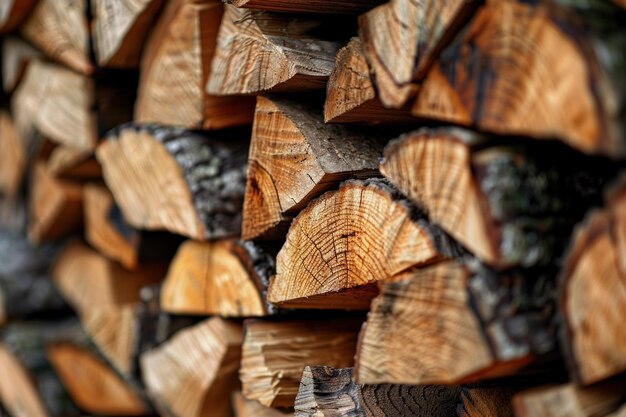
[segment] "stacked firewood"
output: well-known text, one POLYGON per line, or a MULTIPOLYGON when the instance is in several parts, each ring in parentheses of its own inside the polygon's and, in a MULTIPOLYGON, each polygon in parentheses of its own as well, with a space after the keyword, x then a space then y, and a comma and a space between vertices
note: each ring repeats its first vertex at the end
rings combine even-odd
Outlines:
POLYGON ((0 413, 15 417, 134 416, 205 417, 339 416, 626 417, 626 237, 626 2, 617 0, 339 0, 49 0, 1 0, 0 5, 1 66, 0 133, 0 413))

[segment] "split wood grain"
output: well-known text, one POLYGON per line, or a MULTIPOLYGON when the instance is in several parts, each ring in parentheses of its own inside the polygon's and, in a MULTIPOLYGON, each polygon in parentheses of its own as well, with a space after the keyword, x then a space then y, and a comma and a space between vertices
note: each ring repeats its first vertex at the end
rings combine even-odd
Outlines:
POLYGON ((292 417, 294 416, 293 412, 267 407, 254 400, 249 400, 245 398, 241 392, 236 392, 233 396, 233 409, 235 417, 292 417))
POLYGON ((5 111, 0 111, 0 194, 4 197, 10 199, 16 198, 22 187, 24 177, 26 173, 28 155, 20 137, 19 137, 10 114, 5 111))
POLYGON ((363 13, 380 4, 384 0, 343 0, 328 2, 317 0, 226 0, 225 3, 230 4, 236 7, 271 11, 278 12, 301 13, 348 15, 357 15, 363 13))
POLYGON ((0 34, 5 34, 15 29, 20 24, 36 3, 36 0, 6 0, 0 3, 0 34))

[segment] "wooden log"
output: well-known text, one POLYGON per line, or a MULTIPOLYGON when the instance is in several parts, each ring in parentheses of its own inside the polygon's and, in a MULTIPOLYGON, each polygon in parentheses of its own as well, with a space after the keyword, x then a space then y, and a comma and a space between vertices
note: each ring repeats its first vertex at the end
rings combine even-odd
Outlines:
POLYGON ((257 401, 253 400, 249 400, 244 397, 241 392, 237 391, 233 396, 233 409, 235 417, 292 417, 294 416, 293 412, 281 410, 264 406, 257 401))
POLYGON ((208 136, 176 128, 153 125, 124 125, 109 134, 108 139, 97 149, 97 157, 103 168, 104 179, 130 225, 139 228, 154 230, 166 230, 199 240, 220 238, 238 234, 241 226, 241 215, 245 185, 247 146, 240 133, 225 132, 208 136))
POLYGON ((131 0, 119 2, 112 2, 105 0, 91 0, 91 12, 93 16, 91 33, 93 38, 93 46, 96 59, 99 66, 117 68, 135 68, 139 66, 141 54, 147 34, 163 4, 163 0, 131 0))
POLYGON ((218 97, 208 95, 205 91, 210 64, 216 48, 217 31, 224 7, 218 2, 200 2, 192 0, 176 0, 168 3, 147 43, 141 64, 141 77, 137 102, 135 108, 135 118, 138 122, 159 123, 191 128, 218 129, 233 126, 248 124, 252 119, 254 101, 248 98, 218 97))
POLYGON ((239 385, 237 374, 241 352, 242 333, 240 325, 216 317, 202 322, 190 328, 180 331, 169 341, 155 349, 142 355, 141 360, 144 381, 149 394, 154 401, 156 406, 164 415, 193 417, 207 415, 218 417, 226 417, 231 415, 230 395, 239 385))
POLYGON ((27 156, 26 151, 19 137, 9 113, 5 111, 0 111, 0 194, 6 198, 10 199, 14 199, 20 191, 26 169, 27 161, 27 156))
POLYGON ((625 10, 606 2, 583 6, 572 3, 556 5, 549 1, 542 1, 531 4, 521 1, 508 0, 504 1, 489 1, 479 11, 468 26, 442 54, 437 64, 433 66, 421 88, 413 109, 413 115, 475 126, 481 130, 505 134, 518 134, 543 139, 558 139, 584 152, 619 157, 625 155, 624 136, 624 97, 622 85, 623 62, 611 60, 626 46, 626 38, 619 22, 625 10), (596 94, 600 89, 607 93, 596 94))
POLYGON ((293 407, 303 370, 307 364, 318 364, 336 367, 352 366, 358 330, 363 320, 353 317, 337 319, 275 322, 249 319, 244 323, 245 335, 242 350, 240 377, 243 395, 248 399, 255 400, 268 407, 293 407))
POLYGON ((80 185, 57 179, 52 176, 42 162, 38 162, 34 167, 33 180, 30 198, 30 215, 28 235, 30 240, 36 244, 46 241, 55 240, 79 232, 82 227, 82 191, 80 185))
POLYGON ((514 393, 519 389, 503 386, 497 387, 473 388, 463 387, 461 390, 461 399, 460 403, 457 407, 457 417, 510 417, 514 415, 512 400, 514 393))
POLYGON ((302 13, 324 14, 347 15, 357 15, 365 12, 383 2, 383 0, 359 0, 355 1, 345 0, 326 2, 315 0, 225 0, 225 4, 231 4, 236 7, 250 9, 265 10, 277 12, 302 13))
POLYGON ((93 73, 94 68, 89 56, 90 52, 89 25, 87 18, 87 0, 39 0, 31 12, 20 27, 20 32, 23 37, 43 51, 46 55, 55 60, 82 74, 89 75, 93 73))
POLYGON ((414 122, 418 120, 410 114, 410 107, 406 106, 400 109, 391 109, 384 107, 378 98, 370 76, 370 69, 364 55, 361 40, 353 37, 348 44, 337 53, 335 64, 328 82, 326 100, 324 108, 324 119, 326 123, 358 123, 385 124, 414 122))
POLYGON ((277 272, 269 287, 268 300, 280 306, 300 308, 352 309, 368 309, 371 300, 378 292, 376 282, 392 276, 413 266, 424 265, 437 261, 454 252, 455 247, 441 231, 435 228, 390 186, 383 180, 349 181, 342 184, 339 190, 326 193, 306 207, 292 223, 285 244, 277 256, 277 272))
POLYGON ((90 181, 101 179, 101 169, 94 156, 93 151, 61 145, 55 147, 52 151, 47 162, 47 168, 49 172, 57 178, 81 182, 90 181))
POLYGON ((325 125, 317 107, 278 97, 258 97, 250 149, 242 230, 242 239, 282 239, 292 218, 314 198, 326 191, 337 187, 341 181, 352 178, 366 178, 379 175, 377 169, 378 159, 382 153, 383 141, 374 133, 352 130, 344 126, 325 125))
POLYGON ((601 203, 601 188, 615 172, 610 162, 588 159, 563 147, 508 145, 486 146, 487 137, 456 128, 422 129, 408 134, 387 146, 380 171, 418 206, 425 210, 431 221, 439 225, 483 261, 498 267, 521 265, 526 267, 550 263, 561 254, 567 243, 572 228, 590 206, 601 203))
POLYGON ((28 64, 31 60, 41 57, 41 52, 20 38, 15 36, 10 36, 3 39, 2 44, 2 83, 4 92, 8 94, 13 92, 22 79, 28 64))
POLYGON ((472 0, 430 1, 416 2, 408 0, 392 0, 362 15, 359 19, 359 30, 364 52, 374 78, 382 103, 388 107, 401 108, 417 90, 415 80, 421 79, 442 47, 470 16, 477 2, 472 0))
POLYGON ((273 308, 267 304, 263 293, 269 281, 269 274, 263 270, 254 267, 254 260, 247 248, 232 240, 223 240, 212 242, 198 242, 190 240, 181 245, 171 265, 161 291, 161 310, 172 314, 217 315, 224 317, 240 317, 263 316, 273 313, 273 308))
POLYGON ((384 285, 380 296, 375 299, 360 336, 356 360, 355 376, 358 384, 456 384, 515 374, 556 351, 556 326, 554 322, 556 290, 553 271, 538 270, 497 272, 480 265, 461 265, 450 261, 400 274, 384 285))
POLYGON ((270 91, 277 92, 299 92, 324 88, 333 68, 335 56, 340 47, 339 42, 320 40, 309 33, 321 25, 321 21, 284 14, 252 11, 226 5, 217 40, 217 47, 206 89, 210 94, 221 95, 254 94, 270 91))
POLYGON ((4 34, 9 32, 16 28, 30 11, 35 4, 37 0, 7 0, 0 3, 0 34, 4 34))
POLYGON ((140 416, 149 414, 149 409, 137 389, 125 381, 106 364, 93 349, 67 341, 62 341, 46 346, 46 353, 49 360, 74 403, 84 411, 95 414, 113 416, 140 416))
POLYGON ((101 253, 110 259, 119 262, 125 269, 136 270, 141 264, 159 262, 166 262, 173 258, 181 239, 168 233, 139 231, 127 225, 119 209, 107 188, 101 185, 92 184, 84 187, 85 237, 88 242, 101 253))

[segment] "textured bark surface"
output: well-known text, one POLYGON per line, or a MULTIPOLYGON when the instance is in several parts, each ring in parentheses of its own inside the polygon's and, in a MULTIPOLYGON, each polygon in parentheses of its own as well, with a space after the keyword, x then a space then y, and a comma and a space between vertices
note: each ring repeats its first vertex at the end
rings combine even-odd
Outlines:
POLYGON ((240 230, 245 181, 247 147, 241 132, 225 132, 206 136, 182 129, 157 125, 137 125, 127 124, 109 133, 108 139, 97 149, 97 157, 103 168, 103 176, 126 220, 134 227, 153 230, 164 230, 201 240, 225 237, 238 234, 240 230))
POLYGON ((518 265, 528 267, 550 263, 562 254, 572 228, 590 206, 601 203, 601 188, 616 171, 610 162, 585 158, 562 147, 548 148, 549 144, 537 145, 500 145, 484 146, 489 137, 456 128, 421 129, 406 135, 388 145, 381 166, 381 172, 408 197, 428 214, 430 220, 439 225, 483 261, 499 267, 518 265))
POLYGON ((252 94, 269 91, 298 92, 323 88, 333 68, 335 55, 340 47, 340 43, 318 39, 309 33, 318 28, 322 23, 309 17, 294 16, 286 14, 252 11, 226 5, 217 40, 217 50, 212 62, 211 73, 208 79, 207 90, 210 94, 222 95, 245 94, 252 94))
POLYGON ((519 134, 548 139, 557 138, 582 151, 618 157, 625 155, 624 138, 624 69, 626 64, 622 52, 626 46, 626 36, 621 28, 624 10, 607 2, 553 2, 549 1, 531 2, 508 0, 504 1, 489 1, 479 11, 468 26, 443 53, 422 86, 413 110, 414 115, 476 126, 482 130, 505 134, 519 134))
POLYGON ((4 34, 13 30, 19 25, 35 4, 37 0, 6 0, 0 3, 0 33, 4 34))
POLYGON ((244 323, 245 333, 242 351, 241 368, 239 372, 243 393, 246 398, 259 401, 263 405, 273 407, 293 407, 304 367, 313 363, 336 367, 352 366, 358 331, 363 319, 356 318, 298 321, 274 321, 249 320, 244 323))
POLYGON ((367 178, 379 175, 377 169, 378 159, 382 152, 383 142, 376 133, 325 124, 318 107, 293 100, 275 97, 258 97, 250 149, 243 217, 242 234, 243 239, 276 239, 284 237, 290 220, 313 199, 329 189, 336 188, 341 181, 352 178, 367 178))
POLYGON ((266 10, 278 12, 326 14, 338 14, 355 15, 360 14, 383 2, 383 0, 341 0, 330 2, 315 0, 226 0, 225 3, 233 5, 237 7, 253 9, 266 10))
POLYGON ((556 292, 553 271, 513 271, 499 273, 477 264, 465 266, 450 261, 403 273, 384 284, 381 294, 373 301, 368 320, 361 333, 357 352, 355 373, 357 382, 365 384, 393 383, 402 384, 454 384, 513 374, 542 356, 554 352, 556 348, 556 325, 554 321, 556 292))
POLYGON ((376 283, 414 266, 425 265, 454 254, 456 247, 445 234, 428 223, 423 215, 415 210, 414 206, 399 196, 396 190, 383 180, 347 181, 336 191, 328 192, 307 206, 292 223, 286 243, 277 255, 277 272, 270 286, 268 300, 281 306, 335 309, 368 309, 372 297, 378 293, 376 283))

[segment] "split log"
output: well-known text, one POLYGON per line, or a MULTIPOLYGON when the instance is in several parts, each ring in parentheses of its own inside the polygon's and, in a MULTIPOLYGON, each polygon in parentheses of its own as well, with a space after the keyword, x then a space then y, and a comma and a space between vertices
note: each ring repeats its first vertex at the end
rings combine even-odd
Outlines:
POLYGON ((93 16, 92 27, 93 44, 95 56, 99 66, 117 68, 138 68, 146 36, 162 5, 163 0, 129 0, 123 1, 91 0, 91 12, 93 16))
POLYGON ((37 0, 6 0, 1 2, 0 3, 0 34, 4 34, 9 32, 16 28, 30 11, 35 4, 37 0))
POLYGON ((244 324, 245 330, 240 373, 243 394, 246 398, 258 401, 267 407, 293 407, 304 367, 310 364, 317 364, 338 367, 347 367, 352 366, 358 330, 362 322, 359 318, 298 321, 284 321, 276 322, 256 320, 247 320, 244 324))
POLYGON ((258 97, 251 142, 243 216, 242 239, 282 239, 292 218, 314 198, 326 191, 337 187, 341 181, 353 178, 367 178, 379 175, 377 167, 384 143, 375 133, 352 130, 344 126, 325 125, 317 107, 278 97, 258 97))
POLYGON ((399 275, 383 286, 381 294, 373 302, 367 321, 360 335, 355 372, 357 382, 364 384, 455 384, 511 375, 548 357, 556 350, 556 326, 554 322, 556 287, 553 270, 509 271, 501 274, 480 265, 461 265, 448 260, 429 267, 409 271, 399 275))
POLYGON ((273 310, 272 306, 267 305, 263 294, 269 282, 269 270, 273 269, 267 262, 273 262, 270 256, 258 260, 266 263, 265 268, 261 264, 255 268, 253 256, 247 249, 251 244, 244 246, 232 240, 223 240, 212 242, 198 242, 189 240, 181 246, 171 265, 161 291, 161 310, 174 314, 215 315, 226 317, 240 317, 263 316, 270 314, 273 310))
POLYGON ((79 232, 82 227, 82 191, 80 185, 57 179, 52 176, 42 162, 38 162, 34 167, 33 180, 30 198, 30 217, 28 235, 32 242, 38 243, 58 239, 79 232))
POLYGON ((268 297, 269 301, 280 306, 300 308, 350 309, 368 309, 371 300, 378 292, 376 282, 392 276, 413 266, 425 265, 434 262, 454 253, 455 246, 440 230, 434 227, 390 186, 382 180, 349 181, 342 184, 339 190, 326 193, 306 207, 292 223, 285 244, 277 256, 277 273, 270 285, 268 297))
POLYGON ((20 28, 21 35, 44 52, 48 56, 82 74, 89 75, 93 73, 94 69, 89 57, 89 24, 87 18, 87 0, 39 0, 20 28))
POLYGON ((380 171, 408 197, 428 214, 430 220, 439 225, 484 262, 500 267, 519 265, 527 267, 550 263, 563 252, 572 229, 589 207, 601 202, 600 189, 616 171, 610 162, 586 158, 563 147, 543 145, 498 145, 486 147, 487 137, 456 128, 421 129, 406 135, 387 146, 380 171))
POLYGON ((326 123, 405 123, 418 120, 410 114, 410 108, 406 106, 400 109, 389 109, 384 107, 378 98, 370 76, 370 70, 364 55, 360 38, 352 38, 346 47, 342 48, 337 54, 335 64, 327 85, 327 94, 324 109, 324 119, 326 123))
POLYGON ((512 402, 513 395, 519 389, 503 386, 498 387, 472 388, 463 387, 461 391, 461 401, 457 408, 457 417, 512 417, 514 414, 512 402))
POLYGON ((375 81, 382 103, 388 107, 401 108, 418 89, 414 81, 421 79, 441 49, 469 17, 475 8, 477 2, 473 0, 425 1, 416 2, 409 0, 392 0, 360 16, 359 20, 360 36, 365 54, 375 81))
POLYGON ((325 2, 317 0, 225 0, 225 3, 234 5, 235 7, 251 9, 265 10, 277 12, 302 13, 324 14, 347 15, 359 15, 382 3, 385 0, 342 0, 330 2, 325 2))
POLYGON ((217 40, 217 49, 212 62, 211 72, 208 79, 207 90, 210 94, 221 95, 252 94, 270 91, 277 92, 299 92, 324 88, 333 68, 335 56, 341 45, 337 42, 321 40, 309 33, 323 25, 321 21, 284 14, 244 10, 226 4, 217 40))
POLYGON ((244 397, 241 392, 236 392, 233 396, 233 408, 235 417, 292 417, 294 416, 293 412, 286 411, 264 406, 257 401, 253 400, 249 400, 244 397))
POLYGON ((99 356, 96 352, 89 348, 69 341, 62 341, 46 346, 46 353, 49 360, 74 403, 84 411, 100 415, 115 416, 140 416, 149 414, 149 409, 138 391, 113 371, 99 356))
POLYGON ((15 90, 15 89, 22 79, 29 61, 42 57, 40 51, 27 42, 17 37, 11 36, 3 39, 2 44, 2 83, 4 92, 8 94, 15 90))
POLYGON ((516 395, 513 400, 515 415, 519 417, 556 417, 560 416, 585 417, 619 417, 620 408, 626 395, 625 381, 621 379, 585 387, 578 386, 572 383, 568 384, 535 388, 524 391, 516 395))
POLYGON ((217 31, 224 7, 218 2, 187 0, 176 0, 168 3, 146 45, 141 64, 141 77, 137 103, 135 109, 135 119, 139 122, 159 123, 191 128, 218 129, 233 126, 248 124, 252 119, 254 101, 248 98, 216 97, 208 95, 205 91, 210 64, 216 48, 217 31))
POLYGON ((573 147, 588 153, 598 153, 614 157, 626 155, 624 89, 621 75, 624 71, 624 60, 614 60, 626 47, 626 36, 621 26, 625 11, 609 2, 589 4, 541 2, 530 3, 513 0, 502 1, 490 0, 479 11, 468 26, 442 54, 437 64, 433 66, 421 88, 413 109, 413 115, 475 126, 484 131, 506 134, 518 134, 544 139, 558 138, 573 147))
POLYGON ((56 177, 61 179, 72 180, 82 182, 93 180, 97 180, 101 178, 101 169, 94 156, 93 151, 86 150, 63 145, 59 145, 53 149, 47 161, 47 167, 50 173, 56 177))
POLYGON ((106 187, 93 184, 84 187, 85 237, 90 244, 105 256, 112 260, 119 262, 126 269, 135 270, 142 264, 157 262, 167 262, 173 257, 180 242, 180 238, 169 233, 140 231, 130 227, 126 223, 119 209, 110 193, 106 187))
POLYGON ((7 111, 0 111, 0 194, 6 198, 10 199, 14 199, 20 191, 27 164, 27 158, 26 151, 16 130, 11 117, 7 111))
POLYGON ((179 332, 169 341, 155 349, 141 356, 141 365, 145 385, 156 406, 165 415, 175 417, 193 417, 209 415, 217 417, 226 417, 231 415, 230 395, 239 385, 237 374, 241 352, 242 333, 240 325, 216 317, 179 332))
POLYGON ((103 176, 126 220, 134 227, 148 229, 166 230, 199 240, 220 238, 239 234, 241 226, 241 216, 245 183, 247 144, 235 136, 243 134, 230 132, 216 133, 206 136, 181 129, 156 125, 128 125, 121 126, 109 134, 108 139, 97 149, 97 157, 103 168, 103 176))

